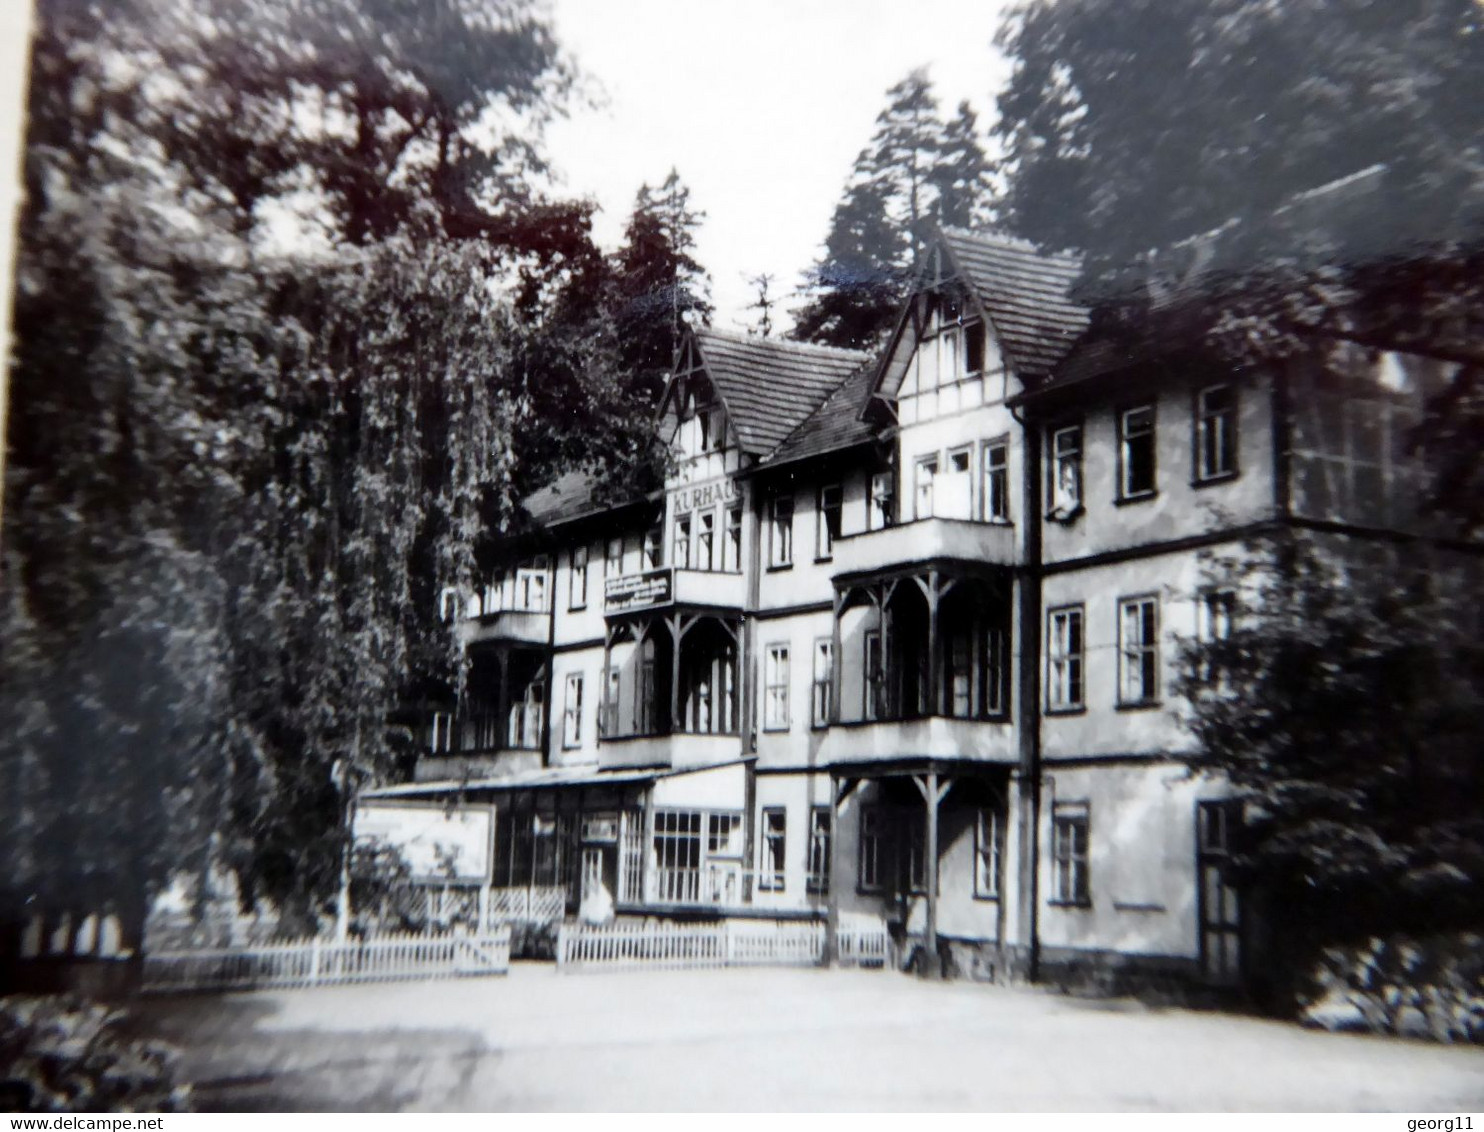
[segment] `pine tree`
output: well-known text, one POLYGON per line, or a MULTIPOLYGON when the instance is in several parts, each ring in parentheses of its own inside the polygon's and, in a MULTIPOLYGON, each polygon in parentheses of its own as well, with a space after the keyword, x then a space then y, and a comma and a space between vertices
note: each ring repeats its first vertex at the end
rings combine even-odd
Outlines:
POLYGON ((822 257, 806 275, 811 298, 795 315, 795 338, 850 348, 871 348, 890 327, 931 221, 972 225, 985 210, 988 195, 987 162, 976 135, 976 119, 966 103, 948 127, 943 124, 927 73, 918 69, 887 91, 888 103, 877 119, 873 139, 857 157, 844 196, 834 213, 822 257))
POLYGON ((691 207, 688 190, 674 168, 658 190, 642 185, 626 229, 625 242, 617 254, 615 318, 621 367, 628 376, 630 388, 653 401, 658 398, 673 362, 685 326, 708 323, 712 312, 708 276, 694 256, 696 232, 706 215, 691 207))

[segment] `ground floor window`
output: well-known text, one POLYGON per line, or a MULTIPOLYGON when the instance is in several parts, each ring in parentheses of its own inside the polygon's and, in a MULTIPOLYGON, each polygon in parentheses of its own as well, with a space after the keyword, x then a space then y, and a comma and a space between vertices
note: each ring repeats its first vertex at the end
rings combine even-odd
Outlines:
POLYGON ((862 892, 878 892, 884 888, 886 855, 886 820, 884 811, 876 807, 863 809, 861 816, 859 876, 859 886, 862 892))
POLYGON ((1052 903, 1080 906, 1090 906, 1089 857, 1090 816, 1088 803, 1060 803, 1055 805, 1053 812, 1053 852, 1052 903))
POLYGON ((762 833, 761 846, 762 852, 758 876, 758 887, 764 891, 783 891, 785 887, 786 863, 786 811, 781 807, 767 807, 762 812, 762 833))
POLYGON ((639 810, 625 810, 621 816, 619 899, 625 903, 640 903, 643 898, 643 857, 644 825, 643 812, 639 810))
POLYGON ((1003 838, 1004 832, 1000 813, 996 810, 984 808, 976 811, 975 822, 975 858, 974 893, 976 897, 984 899, 998 899, 1000 895, 1003 838))
POLYGON ((707 813, 702 811, 655 810, 652 842, 653 886, 654 899, 661 903, 739 903, 742 895, 742 813, 732 811, 707 813))
POLYGON ((810 820, 806 888, 811 893, 828 894, 830 885, 832 819, 831 806, 813 806, 810 812, 810 820))

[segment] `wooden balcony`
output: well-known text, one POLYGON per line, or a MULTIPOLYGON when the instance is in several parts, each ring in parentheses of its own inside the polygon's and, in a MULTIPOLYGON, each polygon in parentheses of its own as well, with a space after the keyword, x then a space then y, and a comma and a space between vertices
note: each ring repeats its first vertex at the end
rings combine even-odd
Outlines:
POLYGON ((611 578, 605 583, 605 614, 610 616, 683 607, 737 611, 743 609, 746 593, 744 575, 738 572, 706 571, 662 567, 611 578))
POLYGON ((938 518, 930 518, 842 537, 835 541, 833 576, 837 579, 876 576, 935 562, 959 562, 1000 566, 1015 565, 1020 551, 1014 526, 938 518))
POLYGON ((870 762, 919 757, 970 759, 995 764, 1014 764, 1019 758, 1016 730, 1008 720, 965 719, 930 715, 922 718, 833 723, 821 742, 819 757, 822 764, 870 762))
POLYGON ((550 641, 551 617, 549 610, 506 610, 464 620, 458 627, 459 638, 466 645, 488 642, 501 642, 544 647, 550 641))
POLYGON ((604 769, 639 767, 666 767, 704 766, 740 758, 742 751, 741 736, 735 733, 705 733, 674 732, 665 734, 602 737, 599 746, 599 768, 604 769))

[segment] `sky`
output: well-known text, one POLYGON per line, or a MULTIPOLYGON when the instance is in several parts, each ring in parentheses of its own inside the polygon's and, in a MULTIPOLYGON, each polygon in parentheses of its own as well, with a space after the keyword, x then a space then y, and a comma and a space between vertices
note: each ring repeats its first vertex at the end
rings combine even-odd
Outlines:
POLYGON ((640 184, 659 185, 673 165, 690 188, 692 206, 707 214, 698 236, 698 259, 711 274, 716 327, 733 329, 754 323, 752 275, 772 274, 772 293, 792 307, 802 271, 816 260, 855 157, 868 141, 888 89, 915 68, 926 65, 945 115, 968 98, 986 129, 993 117, 994 95, 1008 76, 1008 66, 991 44, 1009 0, 916 0, 912 4, 851 0, 550 0, 556 31, 603 100, 600 108, 579 107, 549 130, 548 150, 567 192, 599 203, 594 232, 604 247, 616 247, 640 184))

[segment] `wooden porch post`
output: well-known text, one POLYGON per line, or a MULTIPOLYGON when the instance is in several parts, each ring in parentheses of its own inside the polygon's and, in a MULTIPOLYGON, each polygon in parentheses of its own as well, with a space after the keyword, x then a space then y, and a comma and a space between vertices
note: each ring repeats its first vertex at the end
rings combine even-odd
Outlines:
POLYGON ((926 810, 924 846, 926 891, 924 956, 926 973, 941 978, 942 970, 938 952, 937 919, 938 879, 938 828, 939 806, 948 788, 947 782, 940 786, 937 769, 929 769, 925 777, 914 775, 913 780, 923 797, 926 810))
POLYGON ((826 966, 835 966, 838 961, 839 906, 839 868, 840 850, 839 821, 841 807, 859 780, 852 778, 838 779, 831 775, 831 815, 829 860, 827 865, 828 897, 824 962, 826 966))
POLYGON ((944 698, 940 680, 939 577, 937 570, 930 570, 928 577, 928 583, 925 592, 929 613, 927 672, 925 702, 919 705, 924 716, 942 715, 944 698))
POLYGON ((842 654, 842 636, 841 623, 844 601, 844 596, 840 590, 836 588, 833 599, 833 612, 830 665, 830 708, 827 722, 833 725, 841 720, 842 654))
POLYGON ((681 652, 683 633, 680 627, 678 614, 673 614, 663 619, 672 639, 672 654, 670 667, 669 712, 668 724, 662 733, 671 734, 678 730, 679 710, 679 687, 681 667, 681 652))

